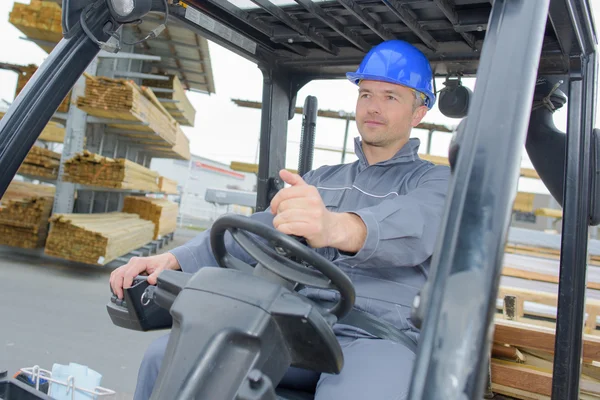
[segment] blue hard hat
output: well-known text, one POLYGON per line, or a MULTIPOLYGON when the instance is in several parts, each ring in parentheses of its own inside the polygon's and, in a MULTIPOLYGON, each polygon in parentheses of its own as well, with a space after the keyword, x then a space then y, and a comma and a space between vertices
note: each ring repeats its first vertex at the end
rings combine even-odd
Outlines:
POLYGON ((357 85, 362 80, 370 80, 383 81, 408 87, 413 89, 423 94, 425 98, 425 106, 431 109, 435 103, 436 98, 432 87, 433 75, 429 62, 423 53, 414 46, 404 41, 398 40, 390 40, 381 43, 371 49, 363 59, 356 72, 346 74, 347 78, 357 85))

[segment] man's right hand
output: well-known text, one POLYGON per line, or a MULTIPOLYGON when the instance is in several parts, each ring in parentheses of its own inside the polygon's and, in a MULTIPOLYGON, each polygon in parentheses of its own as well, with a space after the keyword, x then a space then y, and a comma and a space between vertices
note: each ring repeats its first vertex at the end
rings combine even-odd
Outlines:
POLYGON ((123 299, 123 289, 130 288, 135 277, 145 273, 150 276, 148 278, 148 284, 156 285, 158 275, 165 269, 179 270, 180 266, 177 260, 173 254, 168 252, 163 254, 147 257, 132 257, 128 263, 116 269, 111 273, 110 280, 110 286, 119 299, 123 299))

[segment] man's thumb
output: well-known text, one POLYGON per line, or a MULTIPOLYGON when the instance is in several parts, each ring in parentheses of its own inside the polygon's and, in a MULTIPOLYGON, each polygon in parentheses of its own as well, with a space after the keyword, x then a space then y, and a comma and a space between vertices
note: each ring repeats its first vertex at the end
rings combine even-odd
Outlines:
POLYGON ((280 176, 283 181, 293 186, 302 185, 306 184, 305 182, 300 175, 296 174, 293 173, 284 169, 280 171, 280 176))

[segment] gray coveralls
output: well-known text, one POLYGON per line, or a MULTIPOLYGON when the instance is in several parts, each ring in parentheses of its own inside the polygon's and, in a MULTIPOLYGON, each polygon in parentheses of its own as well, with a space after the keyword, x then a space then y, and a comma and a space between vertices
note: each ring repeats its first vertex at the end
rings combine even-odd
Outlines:
MULTIPOLYGON (((442 216, 451 170, 420 159, 417 153, 420 141, 414 137, 391 159, 369 166, 361 148, 360 138, 355 138, 355 151, 358 159, 355 163, 321 167, 305 174, 304 179, 308 184, 316 186, 326 207, 333 212, 353 212, 361 218, 367 227, 367 236, 363 248, 354 255, 340 253, 337 249, 325 248, 316 250, 342 269, 354 283, 356 291, 355 308, 372 314, 392 324, 417 340, 419 332, 411 322, 410 315, 412 301, 427 279, 430 262, 442 216)), ((415 355, 403 345, 386 340, 379 339, 355 327, 337 324, 333 327, 344 351, 344 367, 340 375, 320 374, 291 367, 280 386, 308 390, 316 388, 316 400, 361 400, 365 399, 398 400, 406 398, 415 355)), ((171 251, 184 272, 194 273, 202 266, 218 266, 210 249, 209 231, 205 231, 189 242, 171 251)), ((136 400, 148 399, 152 391, 168 341, 168 335, 156 340, 147 351, 141 364, 135 396, 136 400)), ((306 288, 302 293, 313 299, 336 301, 338 292, 326 290, 306 288)), ((232 255, 251 264, 256 263, 226 234, 226 245, 232 255)), ((269 210, 253 214, 252 218, 272 226, 273 214, 269 210)))

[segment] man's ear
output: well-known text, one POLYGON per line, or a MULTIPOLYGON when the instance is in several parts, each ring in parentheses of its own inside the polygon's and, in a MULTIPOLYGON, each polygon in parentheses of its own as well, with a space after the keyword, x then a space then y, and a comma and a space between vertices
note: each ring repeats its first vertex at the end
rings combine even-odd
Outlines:
POLYGON ((412 127, 415 127, 420 124, 422 120, 425 116, 428 110, 429 109, 425 106, 419 106, 413 113, 412 123, 412 127))

